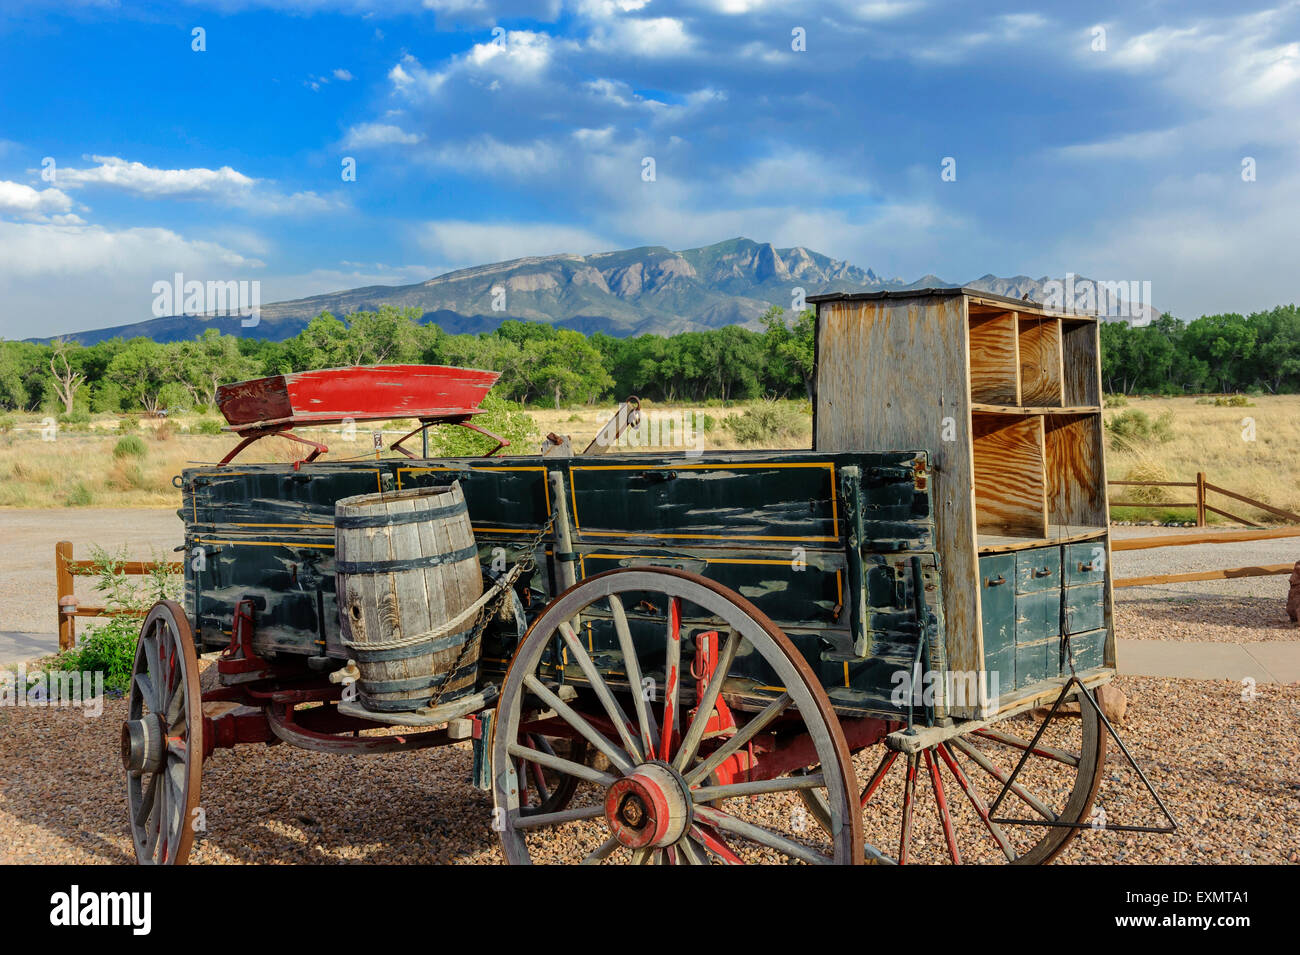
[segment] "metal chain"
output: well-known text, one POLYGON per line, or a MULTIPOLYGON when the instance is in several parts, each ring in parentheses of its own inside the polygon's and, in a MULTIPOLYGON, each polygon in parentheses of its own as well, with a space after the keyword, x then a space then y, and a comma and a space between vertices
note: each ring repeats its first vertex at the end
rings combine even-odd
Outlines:
POLYGON ((447 672, 447 678, 439 686, 427 707, 432 708, 439 704, 452 675, 460 669, 462 663, 468 654, 476 649, 487 626, 513 591, 513 584, 521 576, 530 575, 536 567, 536 552, 553 528, 558 512, 553 510, 538 532, 526 546, 525 554, 497 581, 501 589, 497 597, 484 606, 473 626, 474 631, 470 638, 462 645, 462 649, 454 663, 447 672))

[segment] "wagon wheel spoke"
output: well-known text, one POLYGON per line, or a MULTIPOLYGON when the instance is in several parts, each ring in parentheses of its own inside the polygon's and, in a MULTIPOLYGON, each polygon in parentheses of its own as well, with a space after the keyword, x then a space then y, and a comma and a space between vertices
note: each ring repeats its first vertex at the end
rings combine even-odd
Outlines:
POLYGON ((696 824, 692 829, 690 835, 706 848, 707 852, 714 854, 726 864, 731 865, 745 865, 744 860, 737 856, 728 843, 712 828, 696 824))
POLYGON ((923 754, 931 782, 932 788, 940 815, 945 839, 949 852, 951 860, 954 865, 961 865, 961 860, 938 766, 938 762, 930 749, 926 749, 923 754))
POLYGON ((831 862, 830 857, 808 846, 796 842, 776 832, 730 815, 709 806, 697 805, 694 810, 697 817, 718 829, 778 851, 784 854, 812 864, 826 864, 831 862))
POLYGON ((605 859, 618 848, 622 845, 616 836, 609 836, 600 846, 584 857, 580 864, 586 865, 593 864, 597 864, 605 859))
POLYGON ((687 783, 694 784, 705 778, 732 755, 739 751, 773 720, 788 708, 793 701, 789 692, 784 692, 759 713, 746 723, 742 729, 716 750, 706 759, 695 766, 688 772, 683 774, 687 783))
POLYGON ((147 672, 137 672, 133 679, 140 695, 150 710, 154 712, 160 712, 162 707, 158 700, 157 692, 147 672))
POLYGON ((820 772, 811 774, 786 776, 768 780, 748 781, 697 788, 692 791, 693 800, 700 803, 711 803, 722 799, 744 797, 783 792, 791 792, 805 789, 820 788, 825 785, 825 778, 820 772))
POLYGON ((908 754, 907 759, 902 800, 902 823, 900 831, 900 845, 898 859, 900 865, 906 865, 909 859, 916 777, 918 757, 914 754, 908 754))
POLYGON ((532 674, 526 674, 523 680, 528 689, 541 699, 563 719, 601 752, 624 774, 631 772, 632 766, 626 754, 620 750, 606 737, 590 724, 588 720, 554 694, 532 674))
MULTIPOLYGON (((952 743, 988 774, 1005 786, 1010 775, 998 768, 980 751, 959 737, 954 737, 952 743)), ((1046 820, 1052 822, 1057 821, 1058 815, 1018 783, 1012 783, 1010 790, 1046 820)))
POLYGON ((685 769, 696 754, 709 720, 713 714, 714 708, 743 638, 738 632, 731 631, 718 659, 717 666, 697 706, 695 715, 681 743, 680 749, 673 761, 673 765, 679 772, 685 769))
POLYGON ((936 747, 940 756, 971 803, 990 835, 998 845, 1009 862, 1014 862, 1018 857, 1005 833, 997 823, 992 822, 988 808, 958 763, 946 744, 942 743, 936 747))
POLYGON ((711 864, 707 851, 697 840, 695 836, 689 834, 679 845, 684 863, 698 866, 711 864))
POLYGON ((611 594, 607 599, 610 607, 612 619, 632 694, 643 750, 648 759, 654 754, 659 730, 653 710, 648 704, 643 687, 643 679, 637 654, 623 604, 616 594, 611 594))
POLYGON ((559 626, 560 633, 571 654, 574 656, 615 729, 626 751, 638 762, 647 758, 638 740, 633 737, 630 728, 630 722, 621 705, 614 697, 603 677, 568 622, 562 622, 559 626))
POLYGON ((532 762, 585 781, 607 786, 613 784, 617 777, 585 765, 518 744, 509 744, 508 754, 524 761, 532 762))
POLYGON ((154 808, 158 793, 159 773, 152 773, 147 787, 143 788, 140 804, 134 815, 135 825, 140 828, 146 824, 154 808))
POLYGON ((604 807, 600 805, 561 810, 557 812, 519 816, 515 821, 515 828, 523 830, 553 827, 600 817, 604 812, 604 807))
POLYGON ((678 722, 677 706, 680 677, 681 643, 681 600, 674 596, 669 599, 667 619, 664 702, 663 707, 663 722, 659 755, 661 760, 669 760, 672 755, 672 745, 678 722))
MULTIPOLYGON (((986 727, 975 731, 974 735, 1023 751, 1030 750, 1031 743, 1014 734, 1006 731, 986 727)), ((1045 745, 1040 743, 1031 749, 1032 755, 1056 761, 1072 767, 1078 767, 1081 759, 1078 755, 1045 745)))
POLYGON ((859 800, 859 808, 865 808, 875 793, 899 754, 897 750, 886 750, 871 778, 862 790, 859 800))

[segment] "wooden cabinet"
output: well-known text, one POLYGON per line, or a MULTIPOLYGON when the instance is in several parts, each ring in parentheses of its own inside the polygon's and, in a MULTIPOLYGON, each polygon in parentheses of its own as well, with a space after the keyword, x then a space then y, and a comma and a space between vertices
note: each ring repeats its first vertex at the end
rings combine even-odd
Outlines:
POLYGON ((979 716, 1014 707, 1035 694, 1046 695, 1063 677, 1063 635, 1070 635, 1076 670, 1083 658, 1090 672, 1109 676, 1114 654, 1097 318, 1091 316, 1051 313, 1032 303, 959 288, 882 293, 824 295, 809 298, 818 309, 813 446, 818 450, 926 450, 931 456, 937 543, 943 586, 944 641, 949 668, 965 672, 1002 668, 1000 699, 980 708, 953 708, 954 716, 979 716), (988 560, 1010 554, 1010 562, 988 560))

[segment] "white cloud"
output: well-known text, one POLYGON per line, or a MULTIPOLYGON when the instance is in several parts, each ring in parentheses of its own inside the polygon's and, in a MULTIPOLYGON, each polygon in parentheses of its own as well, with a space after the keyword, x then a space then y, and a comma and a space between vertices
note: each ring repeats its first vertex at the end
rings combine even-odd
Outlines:
POLYGON ((625 54, 655 58, 679 56, 691 52, 695 46, 695 39, 688 34, 683 21, 670 17, 647 18, 630 18, 617 20, 594 29, 587 44, 592 48, 604 53, 625 54))
POLYGON ((52 214, 66 214, 71 212, 73 201, 67 194, 56 188, 47 188, 40 190, 16 182, 0 180, 0 214, 18 216, 26 218, 39 217, 52 214))
POLYGON ((350 71, 342 68, 336 68, 332 74, 335 79, 345 82, 351 81, 354 77, 350 71))
POLYGON ((609 239, 579 227, 541 223, 485 223, 460 220, 442 220, 425 223, 417 232, 417 239, 423 247, 444 260, 461 267, 525 257, 569 253, 581 255, 615 248, 609 239))
POLYGON ((377 123, 363 123, 349 128, 342 143, 343 148, 370 148, 388 145, 412 145, 420 142, 424 139, 423 135, 406 132, 396 125, 377 123))
POLYGON ((99 165, 82 169, 60 167, 58 174, 60 183, 72 188, 95 187, 116 189, 147 199, 206 199, 225 202, 259 214, 310 213, 339 208, 341 202, 323 197, 309 190, 287 194, 275 189, 266 181, 247 176, 228 166, 217 168, 161 169, 117 157, 92 155, 90 159, 99 165))
POLYGON ((57 175, 66 184, 72 186, 96 185, 113 187, 148 198, 175 197, 192 197, 197 195, 250 190, 256 181, 226 165, 215 170, 204 168, 178 169, 159 169, 116 157, 92 155, 91 160, 100 165, 86 169, 62 168, 57 175))
POLYGON ((47 335, 151 319, 152 284, 181 270, 189 277, 207 281, 257 278, 264 266, 262 261, 210 240, 188 238, 166 228, 111 229, 100 226, 0 222, 0 335, 16 338, 47 335))

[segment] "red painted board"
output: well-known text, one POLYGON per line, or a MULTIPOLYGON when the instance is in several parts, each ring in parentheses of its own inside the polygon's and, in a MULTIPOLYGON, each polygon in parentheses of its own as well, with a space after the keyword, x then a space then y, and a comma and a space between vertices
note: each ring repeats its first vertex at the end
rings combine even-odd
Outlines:
POLYGON ((216 401, 228 423, 237 428, 257 423, 268 424, 336 423, 346 420, 372 420, 394 418, 457 418, 478 413, 478 406, 500 375, 495 372, 444 366, 422 365, 389 365, 325 369, 275 376, 219 386, 216 401))

